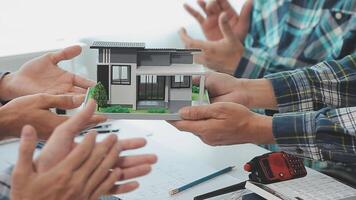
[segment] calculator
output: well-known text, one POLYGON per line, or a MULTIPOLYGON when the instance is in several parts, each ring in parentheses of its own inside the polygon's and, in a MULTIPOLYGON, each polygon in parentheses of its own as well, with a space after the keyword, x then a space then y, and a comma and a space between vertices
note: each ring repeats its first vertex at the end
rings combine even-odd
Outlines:
POLYGON ((307 175, 307 172, 302 159, 290 154, 283 152, 271 152, 273 153, 268 153, 254 158, 249 162, 244 165, 245 171, 251 172, 248 178, 252 181, 265 184, 277 182, 297 178, 303 177, 307 175))

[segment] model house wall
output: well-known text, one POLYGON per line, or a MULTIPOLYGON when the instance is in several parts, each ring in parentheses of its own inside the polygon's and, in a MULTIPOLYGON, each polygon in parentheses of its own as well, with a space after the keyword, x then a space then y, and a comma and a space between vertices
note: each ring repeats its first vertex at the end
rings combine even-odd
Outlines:
POLYGON ((193 64, 193 52, 200 50, 174 49, 146 49, 142 43, 128 43, 106 42, 94 42, 91 48, 99 49, 99 56, 97 70, 97 80, 102 82, 107 91, 109 98, 109 104, 115 104, 132 106, 135 110, 139 101, 162 101, 166 103, 173 101, 179 101, 189 103, 191 102, 192 92, 191 74, 187 74, 183 75, 176 73, 181 67, 193 64))

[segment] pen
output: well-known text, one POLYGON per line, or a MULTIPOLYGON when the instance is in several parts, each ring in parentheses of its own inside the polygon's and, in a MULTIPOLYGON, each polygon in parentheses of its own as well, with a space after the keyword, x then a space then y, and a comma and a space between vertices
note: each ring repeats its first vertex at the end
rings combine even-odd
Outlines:
MULTIPOLYGON (((96 130, 96 133, 101 134, 110 133, 114 133, 119 132, 119 129, 115 129, 111 130, 96 130)), ((87 134, 90 130, 86 130, 88 131, 84 131, 79 134, 81 135, 87 134)))
POLYGON ((231 171, 236 167, 234 166, 230 166, 214 173, 199 179, 192 182, 176 189, 169 191, 170 195, 174 195, 178 193, 188 189, 192 187, 207 181, 216 177, 222 175, 231 171))

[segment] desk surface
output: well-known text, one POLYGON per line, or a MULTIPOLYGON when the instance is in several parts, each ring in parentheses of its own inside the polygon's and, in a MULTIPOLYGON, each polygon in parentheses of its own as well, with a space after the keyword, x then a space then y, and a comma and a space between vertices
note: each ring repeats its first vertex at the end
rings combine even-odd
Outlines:
MULTIPOLYGON (((158 121, 120 120, 115 122, 116 125, 130 125, 137 126, 144 130, 153 138, 157 141, 168 146, 172 147, 175 151, 188 156, 193 159, 199 160, 217 169, 223 168, 227 166, 234 165, 238 166, 238 170, 236 172, 236 177, 242 179, 246 179, 248 174, 242 171, 244 163, 248 161, 257 155, 263 154, 267 151, 255 145, 251 144, 224 146, 212 147, 201 142, 200 139, 190 133, 179 131, 169 124, 164 121, 158 121)), ((0 170, 2 170, 8 166, 15 163, 17 158, 18 146, 18 142, 0 145, 0 170)))

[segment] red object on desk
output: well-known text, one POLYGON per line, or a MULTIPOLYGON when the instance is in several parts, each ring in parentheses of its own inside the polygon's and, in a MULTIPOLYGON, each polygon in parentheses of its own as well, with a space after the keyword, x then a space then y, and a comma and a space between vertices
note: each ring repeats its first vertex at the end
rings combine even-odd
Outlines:
POLYGON ((252 173, 249 176, 250 180, 257 182, 266 184, 276 182, 283 181, 291 179, 303 177, 307 175, 306 169, 304 165, 303 160, 293 155, 282 152, 272 152, 256 157, 249 162, 244 165, 244 170, 252 173))

